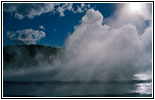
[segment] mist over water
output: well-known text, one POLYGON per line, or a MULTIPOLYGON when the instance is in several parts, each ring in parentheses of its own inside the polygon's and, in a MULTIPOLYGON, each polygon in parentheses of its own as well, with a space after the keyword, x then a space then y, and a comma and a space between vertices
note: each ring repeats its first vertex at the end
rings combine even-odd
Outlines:
POLYGON ((140 24, 135 24, 135 18, 127 18, 126 13, 119 10, 114 19, 104 19, 104 16, 98 11, 93 9, 89 9, 83 17, 82 17, 80 25, 75 26, 75 30, 66 40, 64 47, 55 58, 53 62, 47 62, 36 57, 38 60, 38 66, 34 68, 34 66, 22 68, 18 70, 11 69, 9 70, 4 70, 4 80, 26 80, 30 81, 41 80, 46 81, 44 80, 55 81, 97 81, 126 81, 133 80, 137 74, 146 72, 150 74, 148 80, 152 73, 151 67, 152 65, 152 27, 151 22, 152 18, 150 18, 144 15, 135 15, 138 20, 138 23, 144 23, 145 20, 149 21, 150 25, 143 30, 143 33, 139 33, 144 26, 140 24), (106 21, 106 24, 103 24, 104 20, 106 21), (120 17, 120 12, 122 13, 120 17))

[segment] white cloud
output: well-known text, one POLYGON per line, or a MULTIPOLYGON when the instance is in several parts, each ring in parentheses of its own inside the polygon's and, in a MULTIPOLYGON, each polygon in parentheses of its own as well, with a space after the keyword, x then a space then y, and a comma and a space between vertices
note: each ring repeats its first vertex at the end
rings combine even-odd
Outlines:
POLYGON ((40 29, 45 30, 45 27, 41 25, 42 26, 39 26, 40 29))
POLYGON ((84 11, 78 6, 77 11, 77 12, 81 12, 80 13, 84 11))
POLYGON ((81 4, 81 8, 80 5, 77 10, 73 8, 73 4, 71 3, 61 3, 63 4, 57 3, 4 3, 4 8, 3 8, 5 12, 10 12, 15 18, 22 19, 26 17, 31 18, 31 19, 37 16, 39 16, 46 13, 54 13, 58 12, 60 15, 61 16, 65 16, 64 12, 67 11, 71 11, 75 13, 80 12, 83 12, 87 10, 86 7, 87 9, 88 5, 81 4), (80 8, 80 11, 79 10, 80 8))
POLYGON ((23 19, 24 17, 33 18, 36 16, 40 16, 42 14, 54 11, 54 6, 59 5, 59 4, 43 3, 4 3, 4 10, 5 12, 9 12, 15 15, 14 16, 14 17, 19 19, 23 19))
POLYGON ((27 45, 32 44, 36 44, 41 38, 45 37, 45 32, 37 30, 29 29, 25 29, 23 30, 11 31, 7 31, 7 36, 12 40, 18 41, 24 43, 25 44, 29 44, 27 45))

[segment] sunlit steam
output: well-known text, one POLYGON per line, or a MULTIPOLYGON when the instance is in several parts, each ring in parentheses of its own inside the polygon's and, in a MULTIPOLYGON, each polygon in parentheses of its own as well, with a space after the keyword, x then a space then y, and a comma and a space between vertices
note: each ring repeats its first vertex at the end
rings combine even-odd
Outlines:
POLYGON ((137 13, 141 11, 142 9, 141 10, 142 7, 140 3, 131 3, 127 6, 129 6, 129 10, 132 12, 137 13))

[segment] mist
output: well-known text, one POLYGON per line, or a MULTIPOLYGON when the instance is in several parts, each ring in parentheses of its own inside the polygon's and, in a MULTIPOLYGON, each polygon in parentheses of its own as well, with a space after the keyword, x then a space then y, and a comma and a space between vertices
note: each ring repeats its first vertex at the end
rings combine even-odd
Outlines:
MULTIPOLYGON (((36 55, 37 63, 38 61, 37 67, 31 66, 17 70, 10 70, 4 71, 4 79, 13 80, 37 80, 72 81, 97 81, 95 80, 102 81, 115 81, 132 80, 136 74, 146 72, 147 70, 151 70, 152 66, 152 28, 151 21, 152 23, 152 18, 147 17, 145 14, 135 15, 137 20, 136 21, 134 16, 133 18, 125 16, 127 14, 124 10, 127 8, 122 6, 122 10, 118 9, 117 14, 115 12, 114 17, 104 19, 104 15, 103 15, 97 10, 93 9, 89 9, 84 16, 83 16, 79 25, 75 26, 74 32, 70 35, 68 37, 65 42, 64 47, 55 57, 51 59, 51 62, 41 59, 41 55, 39 54, 36 55), (143 23, 147 20, 149 22, 149 26, 146 27, 143 23)), ((150 14, 150 11, 148 9, 144 9, 147 14, 150 14)), ((21 63, 26 63, 25 61, 21 63)), ((147 5, 144 6, 147 7, 147 5)))
MULTIPOLYGON (((93 10, 95 9, 91 9, 87 11, 87 13, 83 17, 81 21, 81 24, 75 27, 75 30, 73 34, 69 36, 67 40, 66 39, 65 49, 63 52, 63 57, 61 61, 57 60, 54 66, 58 66, 55 68, 61 70, 55 78, 55 79, 71 81, 74 80, 90 81, 91 80, 109 80, 107 81, 116 80, 132 80, 135 74, 139 73, 147 71, 145 70, 147 69, 151 69, 151 49, 148 51, 148 47, 146 46, 149 44, 149 48, 151 48, 152 42, 151 37, 152 32, 147 27, 143 34, 138 33, 137 28, 137 26, 131 23, 124 24, 117 28, 113 26, 106 24, 103 25, 104 18, 102 14, 98 11, 93 10), (149 43, 147 45, 144 42, 146 38, 149 43), (147 35, 146 34, 150 36, 144 36, 142 35, 147 35)), ((115 24, 116 26, 119 24, 115 24)), ((144 18, 143 20, 140 21, 144 21, 144 18)))

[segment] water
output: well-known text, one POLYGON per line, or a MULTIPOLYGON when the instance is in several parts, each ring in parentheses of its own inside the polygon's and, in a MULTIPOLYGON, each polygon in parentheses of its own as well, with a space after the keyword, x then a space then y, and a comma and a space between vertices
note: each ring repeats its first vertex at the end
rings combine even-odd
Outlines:
POLYGON ((53 81, 10 81, 4 81, 3 84, 3 96, 6 97, 151 97, 152 95, 152 81, 150 80, 134 80, 132 81, 98 81, 84 82, 77 81, 71 82, 53 81))

